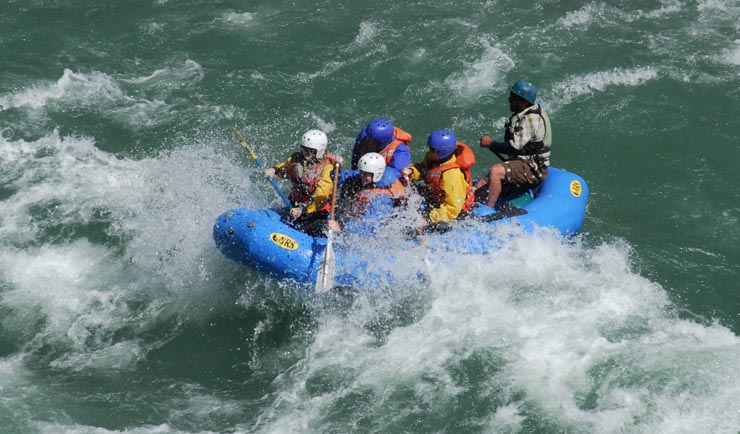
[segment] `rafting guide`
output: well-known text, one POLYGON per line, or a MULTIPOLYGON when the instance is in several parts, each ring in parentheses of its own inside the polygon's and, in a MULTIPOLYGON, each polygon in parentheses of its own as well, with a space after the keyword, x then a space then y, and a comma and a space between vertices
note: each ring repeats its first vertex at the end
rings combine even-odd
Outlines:
POLYGON ((494 207, 502 191, 507 193, 515 189, 529 189, 537 187, 547 176, 548 172, 552 134, 549 118, 540 104, 536 102, 537 90, 529 81, 519 80, 511 86, 508 101, 512 114, 505 124, 504 142, 493 141, 487 134, 481 137, 480 146, 488 149, 499 157, 502 161, 491 166, 487 177, 477 181, 476 188, 480 190, 479 196, 485 196, 486 205, 494 207), (510 158, 506 160, 500 154, 507 154, 510 158))

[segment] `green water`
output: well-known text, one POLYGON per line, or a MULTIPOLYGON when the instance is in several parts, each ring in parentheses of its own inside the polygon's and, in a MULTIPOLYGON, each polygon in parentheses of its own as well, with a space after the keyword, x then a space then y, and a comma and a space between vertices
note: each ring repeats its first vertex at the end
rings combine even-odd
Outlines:
MULTIPOLYGON (((740 4, 734 0, 618 2, 380 2, 128 1, 120 2, 9 0, 0 5, 0 107, 0 433, 228 433, 257 432, 740 433, 740 338, 740 170, 740 4), (432 279, 410 288, 367 288, 354 298, 313 298, 221 257, 211 238, 211 226, 220 212, 235 206, 265 207, 277 198, 232 137, 231 126, 240 128, 265 163, 274 164, 292 153, 302 132, 317 127, 329 133, 330 148, 348 158, 357 131, 372 118, 384 115, 413 134, 412 151, 416 160, 423 156, 427 133, 447 127, 472 146, 483 133, 501 137, 508 86, 521 77, 534 83, 554 125, 553 165, 578 173, 588 182, 591 196, 582 235, 567 241, 552 236, 522 237, 495 254, 453 266, 443 261, 431 264, 432 279)), ((496 157, 477 148, 476 177, 484 175, 496 157)))

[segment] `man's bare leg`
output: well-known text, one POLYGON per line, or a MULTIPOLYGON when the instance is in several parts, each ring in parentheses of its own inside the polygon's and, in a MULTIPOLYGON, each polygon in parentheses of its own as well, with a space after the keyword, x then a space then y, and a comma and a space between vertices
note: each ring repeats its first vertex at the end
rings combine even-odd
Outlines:
POLYGON ((505 168, 502 164, 498 163, 492 166, 489 171, 488 182, 488 192, 487 205, 492 208, 494 207, 497 200, 502 190, 502 181, 505 176, 505 168))

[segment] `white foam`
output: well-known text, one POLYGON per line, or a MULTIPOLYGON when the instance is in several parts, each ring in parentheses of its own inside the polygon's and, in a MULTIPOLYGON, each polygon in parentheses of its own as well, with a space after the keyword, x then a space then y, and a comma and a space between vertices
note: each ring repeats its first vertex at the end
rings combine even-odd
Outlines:
MULTIPOLYGON (((144 356, 147 350, 138 342, 133 340, 125 342, 114 343, 106 342, 102 345, 98 342, 98 348, 75 352, 69 352, 51 362, 50 367, 75 371, 88 371, 92 369, 111 370, 122 370, 130 368, 144 356)), ((94 327, 111 327, 110 323, 103 317, 95 324, 86 323, 81 325, 75 324, 77 329, 83 330, 82 334, 86 339, 90 334, 89 330, 94 327)))
MULTIPOLYGON (((318 115, 314 113, 308 113, 306 116, 312 119, 313 123, 315 124, 317 128, 329 135, 329 139, 330 143, 335 142, 335 141, 331 135, 336 129, 336 124, 333 122, 327 121, 318 115)), ((329 147, 332 148, 332 146, 329 147)))
POLYGON ((661 0, 662 6, 658 9, 652 11, 644 12, 641 16, 645 18, 652 19, 660 19, 665 17, 669 17, 678 13, 683 10, 683 3, 679 0, 661 0))
POLYGON ((224 22, 231 24, 240 25, 244 25, 251 24, 255 19, 256 14, 247 12, 238 12, 230 11, 222 14, 221 19, 224 22))
MULTIPOLYGON (((22 312, 34 312, 38 307, 45 318, 51 330, 60 335, 65 335, 77 343, 83 343, 87 336, 77 336, 71 327, 80 315, 90 313, 90 306, 95 305, 104 310, 112 310, 112 294, 98 290, 95 282, 104 281, 112 274, 117 274, 109 268, 111 264, 105 259, 108 255, 104 248, 91 245, 87 242, 81 241, 63 247, 45 246, 37 250, 12 251, 7 249, 0 254, 0 266, 4 278, 15 290, 4 292, 3 303, 7 306, 22 312)), ((97 323, 99 318, 92 318, 90 322, 97 323)), ((27 316, 20 317, 29 320, 27 316)))
POLYGON ((418 64, 424 61, 428 58, 428 53, 427 48, 419 47, 411 50, 409 57, 409 61, 412 63, 418 64))
POLYGON ((389 61, 387 54, 387 48, 385 44, 376 41, 381 30, 377 23, 369 21, 362 21, 359 26, 358 32, 353 41, 344 49, 342 54, 335 60, 328 59, 324 61, 320 70, 312 73, 303 71, 296 74, 296 79, 303 83, 308 83, 318 78, 325 78, 347 68, 358 64, 370 62, 385 62, 389 61))
POLYGON ((180 99, 171 99, 172 94, 179 91, 184 85, 197 83, 205 76, 202 68, 196 61, 186 60, 181 63, 157 70, 147 76, 134 78, 116 77, 97 71, 83 73, 65 69, 62 76, 56 83, 35 85, 16 93, 0 97, 0 107, 4 110, 16 108, 26 111, 26 116, 38 116, 38 111, 43 115, 48 112, 63 111, 69 108, 92 111, 115 122, 138 128, 170 122, 183 116, 184 112, 195 111, 200 118, 211 116, 223 118, 224 112, 221 107, 204 107, 190 102, 186 104, 180 99))
POLYGON ((142 31, 148 34, 153 35, 159 34, 163 32, 165 30, 165 26, 163 24, 155 22, 149 22, 141 25, 141 27, 142 31))
POLYGON ((247 179, 237 161, 209 147, 185 146, 161 156, 139 160, 120 158, 96 148, 93 140, 71 137, 62 138, 55 132, 34 142, 0 140, 0 161, 3 165, 2 183, 14 193, 0 202, 0 277, 8 287, 0 301, 11 313, 2 319, 4 327, 18 330, 18 336, 30 336, 27 351, 47 344, 60 345, 67 349, 63 356, 50 362, 54 367, 70 369, 101 368, 124 369, 136 363, 156 342, 142 346, 135 336, 125 341, 116 341, 116 331, 134 325, 145 328, 177 312, 178 306, 209 295, 202 292, 217 270, 210 262, 223 260, 214 251, 211 230, 215 217, 244 198, 247 179), (126 240, 123 246, 95 244, 86 238, 97 236, 126 240), (135 311, 128 310, 130 299, 148 300, 135 311))
POLYGON ((562 18, 559 19, 557 24, 568 29, 575 27, 586 27, 594 21, 596 15, 603 13, 605 5, 603 4, 587 4, 580 9, 575 11, 569 12, 562 18))
POLYGON ((182 65, 178 65, 174 67, 169 67, 157 70, 148 76, 125 80, 125 82, 141 85, 150 85, 163 82, 170 83, 166 86, 172 88, 176 87, 181 88, 184 82, 193 81, 199 81, 203 78, 204 74, 202 66, 193 60, 187 59, 182 65))
MULTIPOLYGON (((716 57, 716 60, 721 63, 738 66, 740 66, 740 39, 734 41, 734 45, 728 48, 720 55, 716 57)), ((738 75, 740 75, 740 71, 738 71, 738 75)))
POLYGON ((0 358, 0 401, 6 401, 5 395, 5 391, 10 390, 17 390, 21 387, 27 385, 28 381, 25 377, 27 373, 26 369, 23 363, 23 359, 22 355, 15 355, 15 356, 4 358, 0 358))
POLYGON ((574 100, 582 97, 605 91, 608 87, 618 86, 633 87, 642 85, 647 82, 658 78, 658 73, 654 68, 646 67, 628 69, 616 68, 606 71, 599 71, 582 75, 572 76, 561 82, 554 85, 550 91, 542 93, 547 95, 547 99, 542 98, 550 112, 555 112, 560 108, 569 104, 574 100))
POLYGON ((668 18, 682 11, 683 5, 680 0, 663 0, 660 7, 654 10, 630 9, 625 10, 605 3, 592 3, 584 5, 581 9, 569 12, 557 21, 556 25, 568 29, 582 29, 587 28, 593 25, 617 25, 642 20, 654 20, 668 18))
POLYGON ((189 397, 177 401, 175 406, 180 409, 173 412, 179 417, 186 415, 190 415, 194 416, 199 420, 205 420, 209 418, 222 418, 238 416, 243 411, 242 402, 200 393, 197 389, 189 393, 189 397))
POLYGON ((140 180, 131 175, 132 165, 127 161, 118 159, 113 155, 97 150, 91 140, 73 138, 63 139, 55 132, 34 142, 18 141, 12 142, 0 137, 0 160, 4 164, 3 184, 20 192, 3 201, 0 215, 3 224, 0 233, 7 239, 23 240, 34 239, 45 226, 88 221, 97 208, 116 207, 116 202, 111 200, 120 191, 136 190, 142 187, 140 180), (33 218, 32 209, 43 206, 53 213, 54 219, 41 221, 33 218))
POLYGON ((697 10, 703 13, 706 12, 729 12, 732 4, 733 5, 737 3, 732 0, 730 0, 728 5, 728 0, 700 0, 697 4, 697 10))
POLYGON ((703 325, 673 317, 665 290, 630 270, 630 249, 618 242, 590 248, 560 240, 557 236, 543 233, 514 239, 492 256, 472 258, 445 266, 445 261, 432 263, 433 273, 424 310, 411 324, 393 327, 380 339, 367 330, 394 305, 358 300, 351 316, 326 315, 304 359, 275 381, 281 390, 257 427, 258 432, 293 431, 316 425, 326 410, 353 396, 366 397, 354 420, 394 407, 394 420, 412 416, 416 402, 429 412, 448 411, 457 397, 471 389, 511 400, 491 414, 487 427, 503 422, 502 432, 516 431, 522 421, 521 406, 537 412, 553 424, 585 432, 724 432, 740 423, 740 414, 731 408, 740 386, 736 373, 740 366, 740 339, 724 327, 703 325), (499 365, 486 385, 461 383, 450 374, 474 354, 490 354, 490 363, 499 365), (329 375, 334 379, 321 391, 306 386, 329 375), (398 395, 404 395, 404 409, 399 408, 398 395), (585 396, 591 396, 589 405, 582 405, 585 396))
POLYGON ((514 404, 511 404, 498 407, 491 418, 491 422, 489 423, 487 432, 504 433, 514 433, 521 432, 522 426, 522 422, 526 419, 520 414, 520 410, 518 406, 514 404))
POLYGON ((105 247, 91 245, 88 241, 79 241, 63 246, 43 246, 38 249, 26 249, 22 251, 7 249, 0 254, 0 274, 12 289, 3 293, 2 305, 11 313, 3 318, 3 327, 19 336, 35 334, 26 351, 45 344, 61 345, 68 349, 61 357, 51 362, 50 366, 75 370, 91 368, 117 369, 128 368, 139 359, 142 351, 137 340, 114 343, 112 339, 115 331, 126 326, 126 322, 133 313, 129 312, 123 295, 127 288, 121 286, 128 280, 122 275, 122 264, 105 247), (39 320, 43 320, 43 328, 38 327, 39 320))
MULTIPOLYGON (((378 44, 373 46, 370 50, 362 54, 356 54, 350 57, 344 56, 342 60, 334 61, 327 61, 323 63, 323 67, 318 71, 313 73, 301 72, 296 75, 296 79, 304 83, 308 83, 317 78, 325 78, 345 68, 367 61, 372 58, 377 58, 381 61, 387 60, 384 55, 387 54, 387 47, 383 44, 378 44)), ((354 47, 350 45, 350 50, 354 47)))
POLYGON ((378 34, 378 27, 375 23, 368 21, 362 21, 360 25, 359 29, 354 41, 354 46, 358 48, 366 46, 375 39, 378 34))
POLYGON ((484 95, 488 95, 495 90, 501 90, 505 88, 503 76, 515 66, 514 61, 507 55, 503 49, 490 43, 487 39, 481 38, 479 41, 482 51, 481 57, 476 61, 469 63, 464 63, 462 71, 454 73, 445 79, 445 85, 462 99, 469 101, 477 99, 484 95))
POLYGON ((5 109, 20 107, 40 108, 46 106, 50 101, 65 100, 75 104, 84 106, 104 102, 116 101, 124 98, 124 94, 115 82, 107 75, 99 72, 83 73, 76 73, 69 69, 65 69, 62 76, 56 83, 36 86, 18 93, 6 96, 0 98, 0 105, 5 109))

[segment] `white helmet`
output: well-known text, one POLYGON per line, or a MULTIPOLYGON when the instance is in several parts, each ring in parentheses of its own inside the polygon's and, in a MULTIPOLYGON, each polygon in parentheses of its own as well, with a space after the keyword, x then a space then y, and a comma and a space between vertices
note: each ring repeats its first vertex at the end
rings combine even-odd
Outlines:
POLYGON ((366 154, 361 157, 358 163, 359 170, 363 172, 373 173, 372 183, 377 183, 382 177, 386 167, 385 158, 378 153, 372 152, 366 154))
POLYGON ((317 130, 308 130, 302 137, 301 142, 301 146, 312 149, 316 150, 316 157, 320 159, 323 158, 326 148, 327 150, 328 139, 326 135, 323 131, 317 130))

